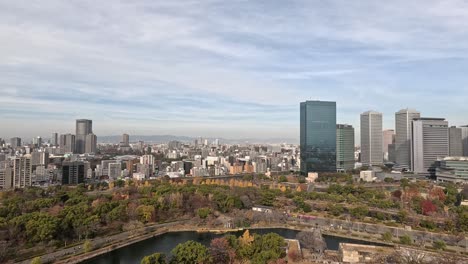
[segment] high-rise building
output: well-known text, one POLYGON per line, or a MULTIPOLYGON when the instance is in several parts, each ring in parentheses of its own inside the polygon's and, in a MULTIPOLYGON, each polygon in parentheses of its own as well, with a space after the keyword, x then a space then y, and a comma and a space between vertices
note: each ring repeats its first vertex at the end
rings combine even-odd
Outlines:
POLYGON ((395 142, 395 131, 392 129, 387 129, 383 131, 383 150, 384 158, 385 160, 389 160, 389 145, 394 144, 395 142))
POLYGON ((436 170, 436 175, 437 181, 446 182, 451 182, 455 183, 468 184, 468 157, 447 157, 439 160, 439 164, 436 170))
POLYGON ((11 167, 9 166, 0 166, 0 190, 7 190, 12 188, 13 186, 13 171, 11 167))
POLYGON ((462 136, 462 129, 454 126, 453 126, 449 128, 449 156, 453 156, 451 157, 458 156, 463 156, 462 136))
POLYGON ((395 113, 395 127, 396 137, 395 135, 396 168, 409 170, 412 166, 411 165, 411 139, 412 131, 411 133, 412 125, 412 120, 420 117, 420 112, 410 109, 403 109, 395 113))
POLYGON ((77 119, 76 122, 76 143, 75 152, 80 154, 85 153, 86 137, 86 135, 94 133, 92 131, 92 120, 84 119, 77 119))
POLYGON ((13 186, 16 188, 22 188, 33 185, 32 184, 32 177, 31 179, 32 172, 32 168, 31 155, 26 155, 22 157, 18 157, 14 159, 13 168, 13 186))
POLYGON ((355 164, 354 155, 354 149, 355 145, 354 140, 355 136, 354 133, 354 129, 351 125, 343 124, 337 124, 336 129, 336 169, 339 171, 346 171, 354 169, 354 162, 355 164))
POLYGON ((127 134, 123 134, 122 137, 122 145, 127 146, 129 146, 129 135, 127 134))
POLYGON ((315 101, 300 102, 300 138, 301 170, 303 173, 314 172, 327 172, 336 171, 336 102, 315 101))
POLYGON ((465 125, 460 127, 462 131, 462 144, 463 156, 468 157, 468 125, 465 125))
POLYGON ((33 138, 33 145, 37 146, 35 147, 40 147, 42 144, 42 138, 40 136, 36 136, 38 137, 33 138))
POLYGON ((412 166, 412 171, 419 174, 426 175, 435 175, 436 162, 438 158, 443 158, 449 156, 449 141, 448 122, 443 118, 419 118, 412 121, 412 132, 411 147, 412 158, 411 162, 412 166))
POLYGON ((63 134, 65 135, 60 135, 60 147, 64 153, 74 153, 75 151, 75 135, 69 134, 63 134))
POLYGON ((17 137, 14 137, 10 139, 10 146, 13 148, 21 147, 22 143, 21 142, 21 138, 17 137))
POLYGON ((58 146, 59 142, 58 141, 58 133, 52 133, 51 142, 50 142, 52 146, 58 146))
POLYGON ((85 176, 85 166, 84 162, 79 161, 76 161, 72 162, 63 162, 62 167, 62 184, 66 185, 71 184, 69 185, 74 185, 79 184, 84 182, 85 176))
POLYGON ((383 165, 383 144, 382 121, 382 114, 378 112, 372 111, 368 111, 361 114, 361 160, 362 164, 366 166, 379 165, 383 165))
POLYGON ((87 134, 85 138, 85 153, 96 153, 97 149, 97 137, 95 134, 91 133, 92 134, 87 134))

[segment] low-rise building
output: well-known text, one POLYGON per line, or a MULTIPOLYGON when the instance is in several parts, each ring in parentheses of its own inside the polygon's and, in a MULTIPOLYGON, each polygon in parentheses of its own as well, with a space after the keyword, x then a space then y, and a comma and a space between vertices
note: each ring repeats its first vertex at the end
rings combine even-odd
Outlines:
POLYGON ((366 182, 372 182, 376 180, 375 173, 375 171, 369 170, 365 171, 361 171, 360 174, 360 179, 366 182))
POLYGON ((436 172, 437 181, 445 182, 464 183, 468 183, 468 157, 446 157, 438 161, 438 166, 436 172))

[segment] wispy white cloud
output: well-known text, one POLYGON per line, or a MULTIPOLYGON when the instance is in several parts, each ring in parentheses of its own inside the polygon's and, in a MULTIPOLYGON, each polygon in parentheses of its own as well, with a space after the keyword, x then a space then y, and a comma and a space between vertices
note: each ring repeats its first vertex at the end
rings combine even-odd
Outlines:
POLYGON ((378 2, 372 1, 210 1, 68 1, 49 0, 45 1, 0 1, 0 118, 6 126, 1 128, 0 136, 48 134, 51 129, 60 129, 69 118, 69 131, 73 125, 73 118, 84 116, 95 119, 97 133, 115 133, 131 127, 135 133, 226 134, 236 137, 261 135, 297 137, 298 115, 298 102, 307 99, 337 100, 339 121, 358 125, 359 113, 371 108, 384 112, 387 127, 392 126, 394 112, 401 107, 411 106, 429 114, 449 117, 457 123, 463 123, 463 117, 458 114, 468 109, 461 100, 468 93, 467 78, 463 72, 468 66, 468 2, 460 0, 449 1, 431 0, 378 2), (42 122, 50 126, 38 126, 42 122))

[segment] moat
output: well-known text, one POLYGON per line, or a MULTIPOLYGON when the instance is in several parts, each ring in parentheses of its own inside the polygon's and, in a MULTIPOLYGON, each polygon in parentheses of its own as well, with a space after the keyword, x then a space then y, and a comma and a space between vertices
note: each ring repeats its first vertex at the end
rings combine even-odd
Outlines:
MULTIPOLYGON (((192 240, 199 242, 207 246, 213 238, 224 236, 226 234, 204 233, 199 233, 191 231, 184 231, 180 232, 171 232, 139 242, 130 245, 99 256, 81 263, 86 264, 105 264, 109 263, 120 264, 134 264, 139 263, 144 256, 157 252, 162 252, 169 256, 171 250, 180 243, 192 240)), ((364 241, 324 235, 324 238, 328 249, 333 250, 337 250, 339 246, 339 243, 346 242, 361 244, 374 244, 364 241)), ((296 230, 282 229, 251 229, 250 233, 264 234, 273 232, 278 234, 287 239, 295 239, 297 234, 300 232, 296 230)), ((228 233, 238 236, 242 235, 243 231, 228 233)))

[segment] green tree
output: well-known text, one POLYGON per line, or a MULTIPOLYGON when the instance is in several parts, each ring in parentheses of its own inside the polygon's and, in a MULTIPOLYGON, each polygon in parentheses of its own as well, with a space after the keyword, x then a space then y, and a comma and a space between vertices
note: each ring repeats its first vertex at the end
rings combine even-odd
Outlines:
POLYGON ((121 179, 119 179, 114 182, 116 187, 123 188, 125 185, 125 181, 121 179))
POLYGON ((350 209, 350 214, 355 217, 359 219, 363 219, 362 218, 367 216, 369 212, 369 210, 367 206, 357 206, 357 207, 350 209))
POLYGON ((187 242, 177 245, 171 252, 173 256, 171 260, 171 264, 186 264, 211 263, 212 259, 207 248, 203 245, 197 242, 193 241, 187 241, 187 242))
POLYGON ((199 208, 198 210, 197 208, 197 213, 199 217, 203 219, 207 218, 210 213, 211 213, 211 209, 209 208, 199 208))
POLYGON ((26 234, 29 239, 36 242, 44 241, 48 241, 54 238, 58 230, 59 222, 57 218, 46 213, 35 213, 27 223, 26 222, 25 228, 26 234))
POLYGON ((384 232, 386 233, 382 234, 382 240, 386 242, 392 242, 392 239, 393 237, 391 232, 384 232))
POLYGON ((90 240, 85 240, 85 242, 83 244, 83 248, 85 253, 91 252, 93 248, 92 244, 90 240))
POLYGON ((42 263, 41 258, 42 257, 36 257, 32 259, 31 264, 41 264, 42 263))
POLYGON ((137 211, 140 222, 147 223, 153 220, 155 214, 155 210, 154 206, 146 205, 141 205, 137 207, 137 211))
POLYGON ((342 205, 338 204, 332 204, 329 208, 329 212, 334 216, 338 216, 342 215, 344 211, 344 207, 342 205))
POLYGON ((404 235, 400 237, 400 243, 406 245, 410 245, 412 244, 412 240, 410 236, 406 235, 404 235))
POLYGON ((154 254, 147 256, 146 256, 141 260, 141 264, 166 264, 166 256, 162 253, 154 253, 154 254))
POLYGON ((397 221, 401 223, 403 223, 407 220, 408 214, 408 212, 404 210, 400 210, 398 213, 397 217, 398 219, 397 221))
POLYGON ((403 189, 409 186, 409 180, 406 178, 402 178, 400 181, 400 185, 403 189))
POLYGON ((445 250, 447 246, 445 242, 441 240, 437 240, 433 242, 433 245, 435 249, 440 250, 445 250))
POLYGON ((278 183, 279 181, 280 183, 283 182, 287 182, 288 181, 286 176, 282 175, 279 177, 278 183))

